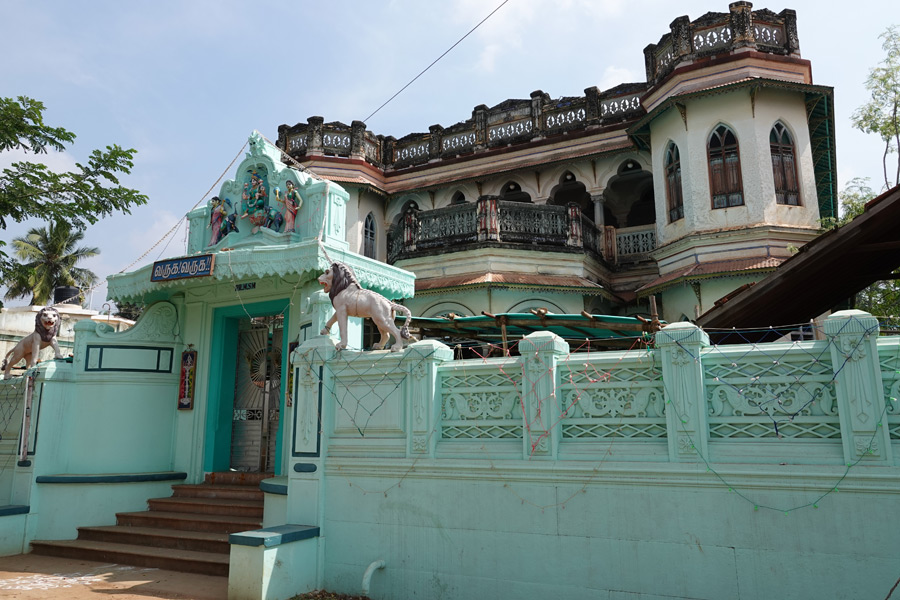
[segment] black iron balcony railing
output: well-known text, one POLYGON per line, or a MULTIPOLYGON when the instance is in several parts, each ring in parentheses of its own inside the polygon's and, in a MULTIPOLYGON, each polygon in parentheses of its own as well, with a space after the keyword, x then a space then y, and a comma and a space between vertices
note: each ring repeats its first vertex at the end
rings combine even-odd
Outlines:
POLYGON ((605 258, 607 262, 614 263, 624 260, 631 262, 649 259, 649 254, 655 247, 655 224, 621 230, 611 227, 598 229, 593 222, 582 214, 577 205, 557 206, 501 201, 495 196, 484 196, 475 203, 462 204, 429 211, 408 210, 397 225, 388 231, 388 263, 392 264, 399 260, 433 254, 437 251, 449 252, 467 250, 479 245, 499 245, 530 246, 539 249, 578 249, 605 258))

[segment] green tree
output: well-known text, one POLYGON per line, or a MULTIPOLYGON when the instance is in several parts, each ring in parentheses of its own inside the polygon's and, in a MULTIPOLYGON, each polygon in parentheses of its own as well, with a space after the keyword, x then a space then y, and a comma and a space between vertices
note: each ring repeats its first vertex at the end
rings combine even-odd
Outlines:
POLYGON ((94 247, 77 247, 84 237, 84 231, 71 227, 67 222, 57 221, 48 227, 31 228, 26 236, 13 239, 12 246, 16 257, 21 261, 12 268, 13 277, 10 281, 5 298, 9 300, 31 296, 30 304, 37 305, 47 304, 51 297, 55 288, 61 286, 76 286, 84 289, 96 283, 97 276, 90 270, 76 266, 85 259, 99 254, 99 249, 94 247))
MULTIPOLYGON (((880 317, 900 317, 900 282, 896 279, 889 279, 876 282, 856 294, 851 300, 851 305, 856 308, 880 317)), ((866 203, 876 197, 876 193, 868 186, 868 178, 854 178, 844 188, 839 195, 841 207, 841 216, 837 221, 838 226, 846 224, 864 212, 866 203)))
POLYGON ((879 36, 883 41, 882 47, 886 53, 886 58, 870 71, 865 85, 871 94, 870 101, 858 108, 852 116, 853 126, 864 132, 877 134, 884 143, 883 165, 885 189, 892 187, 900 182, 900 106, 900 32, 895 24, 886 30, 879 36), (891 181, 888 171, 888 158, 891 153, 897 153, 898 157, 896 170, 891 181))
MULTIPOLYGON (((106 146, 106 151, 93 150, 85 164, 77 163, 74 172, 54 172, 41 162, 23 161, 14 163, 0 173, 0 230, 7 228, 7 219, 17 222, 36 217, 52 222, 66 222, 79 229, 115 212, 129 213, 131 207, 146 204, 147 197, 120 184, 119 175, 128 175, 133 167, 134 149, 124 149, 117 145, 106 146)), ((0 97, 0 153, 17 150, 38 154, 46 153, 48 149, 61 151, 76 138, 75 134, 61 127, 52 127, 43 121, 44 104, 39 101, 20 95, 17 99, 0 97)), ((15 266, 3 250, 4 242, 0 241, 0 275, 3 281, 9 281, 15 266)))

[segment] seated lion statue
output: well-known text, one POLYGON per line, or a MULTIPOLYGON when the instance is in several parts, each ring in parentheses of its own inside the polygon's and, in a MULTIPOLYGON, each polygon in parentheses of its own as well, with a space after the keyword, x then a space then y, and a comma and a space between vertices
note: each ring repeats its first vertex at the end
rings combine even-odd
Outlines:
POLYGON ((341 262, 335 262, 317 279, 331 299, 335 312, 321 331, 321 335, 327 335, 336 321, 339 326, 341 342, 336 346, 338 350, 346 349, 347 345, 347 317, 371 318, 381 335, 380 342, 372 348, 378 350, 384 349, 391 334, 396 341, 391 347, 392 352, 401 351, 405 345, 403 341, 411 338, 408 326, 412 318, 411 312, 405 306, 392 302, 374 291, 363 289, 359 283, 351 267, 341 262), (407 320, 402 328, 398 329, 394 322, 396 310, 402 312, 407 320))
POLYGON ((51 307, 44 307, 35 315, 35 331, 21 339, 7 354, 0 367, 4 372, 4 380, 9 378, 11 368, 24 359, 28 369, 33 368, 38 359, 39 351, 48 346, 52 346, 56 359, 63 359, 57 339, 58 334, 61 323, 61 319, 57 310, 51 307))

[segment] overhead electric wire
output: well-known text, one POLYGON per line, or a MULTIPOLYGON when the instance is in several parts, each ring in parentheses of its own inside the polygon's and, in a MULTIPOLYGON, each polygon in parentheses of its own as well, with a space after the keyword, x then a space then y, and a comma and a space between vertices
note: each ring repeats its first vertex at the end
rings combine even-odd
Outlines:
POLYGON ((366 122, 383 108, 407 88, 451 51, 465 39, 505 5, 510 0, 504 0, 489 14, 477 24, 442 54, 392 96, 367 117, 363 120, 366 122))

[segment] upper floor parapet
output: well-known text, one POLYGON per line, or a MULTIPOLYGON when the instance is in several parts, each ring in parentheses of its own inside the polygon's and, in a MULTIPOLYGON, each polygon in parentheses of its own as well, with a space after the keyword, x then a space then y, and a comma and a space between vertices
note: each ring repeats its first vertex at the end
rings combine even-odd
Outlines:
POLYGON ((644 50, 647 82, 657 84, 679 66, 706 57, 722 53, 732 53, 744 47, 771 54, 800 56, 796 17, 796 11, 787 8, 777 14, 767 9, 752 11, 752 3, 744 1, 730 3, 728 13, 710 12, 691 22, 686 15, 675 19, 670 26, 670 32, 663 35, 658 43, 648 45, 644 50))
POLYGON ((481 105, 474 107, 470 118, 447 127, 432 124, 428 132, 411 133, 399 138, 373 134, 362 121, 325 123, 324 118, 317 116, 292 126, 280 125, 278 132, 278 145, 299 161, 324 156, 334 156, 364 161, 384 171, 393 171, 504 147, 524 144, 565 133, 613 128, 621 129, 646 114, 647 109, 642 100, 679 68, 714 55, 736 54, 750 49, 758 52, 800 58, 795 11, 786 9, 777 14, 767 9, 753 11, 751 2, 739 1, 731 4, 727 13, 710 12, 692 22, 686 15, 675 19, 657 44, 650 44, 645 49, 646 82, 626 83, 602 91, 596 87, 586 88, 583 96, 552 98, 541 90, 533 91, 528 99, 508 99, 492 107, 481 105))

